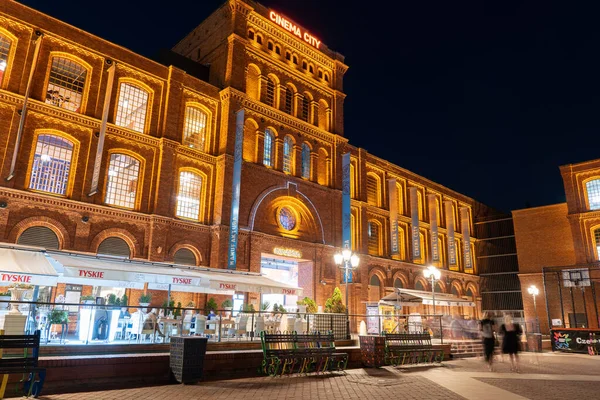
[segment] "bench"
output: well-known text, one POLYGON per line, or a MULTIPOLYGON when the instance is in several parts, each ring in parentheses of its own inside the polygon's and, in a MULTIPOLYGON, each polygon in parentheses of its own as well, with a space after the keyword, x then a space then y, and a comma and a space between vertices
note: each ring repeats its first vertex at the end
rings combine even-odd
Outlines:
POLYGON ((262 331, 261 336, 261 342, 264 358, 262 364, 262 372, 271 376, 282 375, 286 373, 301 373, 333 371, 344 371, 348 361, 348 354, 336 352, 333 333, 323 334, 319 333, 311 334, 299 334, 295 333, 283 334, 279 333, 271 334, 262 331))
POLYGON ((385 339, 385 363, 396 366, 400 365, 439 362, 443 360, 444 354, 443 350, 434 349, 431 342, 431 337, 429 333, 390 333, 382 332, 385 339))
POLYGON ((20 381, 23 385, 23 395, 36 397, 41 393, 46 374, 46 369, 38 367, 38 359, 40 343, 40 331, 37 329, 33 335, 3 335, 4 330, 0 330, 0 374, 3 374, 2 382, 0 388, 0 397, 3 399, 8 380, 9 374, 22 374, 23 376, 20 381), (8 351, 4 350, 11 349, 8 351))

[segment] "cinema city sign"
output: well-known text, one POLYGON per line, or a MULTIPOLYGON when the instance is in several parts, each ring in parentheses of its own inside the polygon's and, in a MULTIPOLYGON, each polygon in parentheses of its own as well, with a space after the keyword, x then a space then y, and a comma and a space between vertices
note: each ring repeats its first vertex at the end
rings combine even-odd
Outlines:
POLYGON ((290 32, 306 42, 311 45, 319 49, 321 42, 316 38, 305 31, 303 32, 301 28, 286 19, 282 16, 271 10, 269 15, 271 20, 280 26, 284 29, 290 32))

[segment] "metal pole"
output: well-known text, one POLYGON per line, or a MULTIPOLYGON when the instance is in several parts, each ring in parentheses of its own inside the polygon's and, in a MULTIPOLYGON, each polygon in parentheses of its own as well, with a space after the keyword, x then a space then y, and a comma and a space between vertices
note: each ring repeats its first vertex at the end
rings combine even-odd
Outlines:
MULTIPOLYGON (((574 320, 575 328, 577 328, 577 318, 575 305, 575 301, 573 293, 572 286, 569 287, 572 303, 573 316, 574 320)), ((572 325, 571 328, 573 328, 572 325)))
POLYGON ((539 323, 537 310, 536 299, 536 295, 534 294, 533 293, 534 310, 535 314, 536 328, 536 333, 540 332, 539 331, 539 323))
POLYGON ((433 307, 433 311, 434 319, 436 314, 435 301, 435 278, 432 274, 432 289, 433 307))
POLYGON ((345 271, 345 277, 344 275, 345 281, 345 287, 346 291, 345 295, 346 299, 346 338, 350 340, 350 327, 349 314, 348 285, 348 275, 349 265, 350 261, 344 261, 345 271))

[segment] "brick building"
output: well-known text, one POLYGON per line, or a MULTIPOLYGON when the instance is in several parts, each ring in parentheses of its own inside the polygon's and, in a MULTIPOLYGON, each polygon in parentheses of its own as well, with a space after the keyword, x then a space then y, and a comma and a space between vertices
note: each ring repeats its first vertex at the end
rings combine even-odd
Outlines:
POLYGON ((560 167, 565 189, 566 203, 512 211, 515 231, 522 294, 526 319, 533 321, 535 317, 533 298, 527 289, 534 284, 540 291, 537 303, 537 312, 542 333, 548 332, 549 326, 598 328, 598 302, 600 293, 596 291, 596 283, 600 277, 600 184, 600 159, 575 164, 571 164, 560 167))
MULTIPOLYGON (((321 306, 343 278, 332 257, 341 247, 341 154, 351 152, 352 248, 361 255, 361 264, 351 287, 351 312, 364 313, 364 301, 376 301, 397 287, 431 290, 422 275, 423 265, 432 263, 430 221, 433 209, 439 223, 440 266, 444 271, 437 290, 459 296, 479 297, 477 265, 465 271, 459 208, 466 208, 471 232, 473 218, 491 212, 486 206, 351 145, 344 136, 344 58, 288 18, 251 0, 230 0, 173 47, 172 63, 158 63, 11 0, 5 0, 0 8, 0 142, 2 154, 0 189, 0 241, 80 252, 114 254, 136 259, 226 268, 231 209, 233 162, 237 110, 245 110, 237 269, 259 272, 300 285, 321 306), (411 257, 411 205, 407 195, 410 187, 417 188, 421 258, 411 257), (395 179, 398 196, 398 254, 391 255, 389 179, 395 179), (456 265, 448 263, 448 223, 451 219, 456 227, 456 265), (95 161, 100 138, 104 138, 100 159, 95 161)), ((204 305, 205 294, 175 293, 176 300, 204 305)), ((258 293, 238 293, 236 301, 258 304, 261 300, 258 293)), ((153 291, 153 302, 161 303, 167 293, 153 291)), ((470 235, 471 254, 475 254, 478 239, 470 235)), ((65 290, 64 283, 50 297, 65 290)), ((84 294, 97 289, 86 286, 84 294)), ((451 313, 473 313, 467 309, 451 313)))

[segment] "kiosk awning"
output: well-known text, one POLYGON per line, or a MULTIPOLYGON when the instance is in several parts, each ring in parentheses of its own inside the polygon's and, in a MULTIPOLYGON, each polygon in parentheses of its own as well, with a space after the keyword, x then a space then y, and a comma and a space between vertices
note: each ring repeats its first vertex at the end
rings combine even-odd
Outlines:
POLYGON ((229 290, 247 292, 255 292, 265 294, 274 294, 293 295, 300 296, 302 293, 302 289, 285 283, 275 281, 265 276, 259 274, 239 272, 223 270, 223 272, 214 269, 209 272, 210 288, 217 290, 229 290))
POLYGON ((39 250, 24 250, 5 248, 0 248, 0 286, 5 286, 17 284, 24 284, 46 286, 56 286, 57 282, 58 274, 44 253, 39 250))
MULTIPOLYGON (((380 300, 390 303, 394 302, 399 303, 404 306, 415 306, 419 304, 432 305, 433 303, 433 297, 431 292, 407 289, 402 289, 396 288, 394 293, 388 295, 380 300)), ((453 295, 444 293, 439 293, 435 292, 435 306, 462 306, 475 307, 475 303, 469 300, 463 299, 453 295)))

